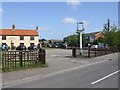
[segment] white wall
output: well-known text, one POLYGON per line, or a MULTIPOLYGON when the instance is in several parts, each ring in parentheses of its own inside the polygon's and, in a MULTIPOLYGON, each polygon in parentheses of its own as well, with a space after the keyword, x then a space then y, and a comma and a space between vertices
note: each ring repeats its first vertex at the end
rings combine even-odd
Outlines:
POLYGON ((2 36, 0 36, 0 44, 5 43, 9 46, 11 45, 11 40, 13 44, 14 42, 14 46, 18 46, 21 42, 22 44, 23 42, 26 47, 30 46, 30 43, 34 43, 36 46, 38 44, 38 40, 39 40, 38 36, 34 36, 34 40, 30 40, 30 36, 24 36, 24 40, 20 40, 20 37, 18 36, 6 36, 6 40, 2 40, 2 36))

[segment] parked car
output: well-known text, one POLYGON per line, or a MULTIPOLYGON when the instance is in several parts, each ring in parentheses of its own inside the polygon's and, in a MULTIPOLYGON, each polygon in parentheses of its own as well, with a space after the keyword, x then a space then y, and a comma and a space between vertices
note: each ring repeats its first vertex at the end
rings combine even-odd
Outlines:
POLYGON ((60 48, 67 48, 68 47, 67 43, 60 43, 60 48))
POLYGON ((60 48, 60 43, 55 43, 54 46, 55 44, 55 48, 60 48))
POLYGON ((98 48, 98 45, 92 45, 91 48, 98 48))
POLYGON ((37 46, 36 45, 32 45, 28 47, 28 50, 38 50, 37 46))
POLYGON ((55 44, 51 43, 50 43, 46 46, 50 48, 55 48, 55 44))
POLYGON ((3 44, 5 45, 0 45, 0 50, 8 50, 9 48, 7 44, 3 44))
POLYGON ((26 46, 24 45, 21 45, 17 46, 16 50, 26 50, 26 46))

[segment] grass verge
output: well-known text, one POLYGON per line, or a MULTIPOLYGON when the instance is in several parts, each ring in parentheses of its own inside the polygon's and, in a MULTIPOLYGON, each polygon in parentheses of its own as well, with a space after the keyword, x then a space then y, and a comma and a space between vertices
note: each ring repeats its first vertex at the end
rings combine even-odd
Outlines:
POLYGON ((1 71, 4 72, 2 73, 15 71, 30 69, 35 68, 43 68, 48 67, 48 64, 36 63, 37 64, 33 64, 30 66, 26 66, 18 67, 8 68, 10 69, 7 68, 1 71))

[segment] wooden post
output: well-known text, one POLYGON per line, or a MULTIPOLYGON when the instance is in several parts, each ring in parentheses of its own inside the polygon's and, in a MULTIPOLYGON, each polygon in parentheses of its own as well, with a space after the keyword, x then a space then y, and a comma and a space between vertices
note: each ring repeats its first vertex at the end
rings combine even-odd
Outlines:
POLYGON ((42 50, 43 49, 39 48, 38 56, 38 60, 40 63, 42 58, 41 57, 42 50))
POLYGON ((42 64, 46 64, 46 53, 45 49, 42 49, 42 64))
POLYGON ((96 56, 96 47, 95 49, 95 58, 96 56))
POLYGON ((101 51, 101 57, 102 55, 102 47, 100 51, 101 51))
POLYGON ((72 56, 75 57, 76 57, 76 48, 73 48, 72 51, 72 56))
POLYGON ((20 65, 22 68, 22 51, 20 51, 19 54, 20 65))
POLYGON ((88 49, 88 56, 90 59, 90 46, 88 49))

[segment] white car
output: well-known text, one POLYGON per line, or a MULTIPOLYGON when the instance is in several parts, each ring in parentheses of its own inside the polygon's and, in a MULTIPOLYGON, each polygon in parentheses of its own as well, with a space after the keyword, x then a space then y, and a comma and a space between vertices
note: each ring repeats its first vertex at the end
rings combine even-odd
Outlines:
POLYGON ((92 45, 91 48, 98 48, 98 45, 92 45))

